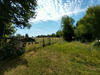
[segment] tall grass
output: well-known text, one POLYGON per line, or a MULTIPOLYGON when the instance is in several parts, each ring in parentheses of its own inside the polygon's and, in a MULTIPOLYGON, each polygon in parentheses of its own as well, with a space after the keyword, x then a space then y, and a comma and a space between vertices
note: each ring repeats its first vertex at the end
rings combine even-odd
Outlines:
MULTIPOLYGON (((98 47, 98 49, 93 46, 94 45, 88 44, 84 44, 76 41, 72 42, 65 42, 61 41, 57 43, 37 50, 37 52, 35 52, 33 51, 25 54, 24 59, 27 60, 27 66, 25 65, 17 65, 16 67, 12 68, 9 69, 5 71, 3 69, 4 74, 7 75, 100 75, 100 47, 98 47)), ((12 65, 13 67, 14 63, 14 61, 12 65)), ((20 63, 22 63, 21 61, 20 63)), ((0 65, 1 67, 1 63, 0 65)))
MULTIPOLYGON (((40 42, 37 44, 36 45, 34 41, 32 45, 32 43, 28 44, 28 41, 25 48, 26 51, 30 51, 38 49, 43 47, 43 38, 35 38, 36 42, 40 42)), ((60 42, 62 39, 63 38, 55 38, 55 37, 48 39, 50 38, 45 37, 44 40, 45 47, 46 46, 50 44, 48 43, 53 44, 60 42), (49 40, 50 40, 50 41, 49 42, 49 40)))

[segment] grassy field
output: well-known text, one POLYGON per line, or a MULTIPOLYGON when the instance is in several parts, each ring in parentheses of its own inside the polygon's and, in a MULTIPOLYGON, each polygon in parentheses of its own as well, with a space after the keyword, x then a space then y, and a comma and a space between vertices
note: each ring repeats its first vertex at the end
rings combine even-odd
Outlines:
POLYGON ((1 62, 0 63, 0 75, 100 75, 100 47, 95 47, 91 44, 83 44, 79 42, 65 42, 61 41, 57 43, 37 50, 36 52, 32 51, 27 53, 19 58, 12 60, 5 60, 1 62))
MULTIPOLYGON (((38 49, 43 47, 43 38, 35 38, 36 42, 40 42, 37 44, 36 45, 34 41, 32 45, 32 43, 28 44, 28 41, 25 48, 26 51, 30 51, 38 49)), ((49 40, 47 36, 46 38, 45 36, 44 41, 46 47, 49 43, 50 42, 51 44, 55 44, 56 43, 62 41, 62 38, 54 38, 56 37, 50 38, 50 41, 49 40)))

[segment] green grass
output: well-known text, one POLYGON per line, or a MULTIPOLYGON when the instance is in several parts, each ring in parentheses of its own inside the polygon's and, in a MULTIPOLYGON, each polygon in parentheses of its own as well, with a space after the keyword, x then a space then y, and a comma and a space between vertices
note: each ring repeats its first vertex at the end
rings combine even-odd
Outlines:
POLYGON ((0 71, 1 75, 100 75, 100 47, 93 47, 93 45, 89 44, 83 44, 79 42, 65 42, 61 41, 56 44, 55 44, 48 46, 45 47, 37 50, 36 52, 32 51, 28 53, 27 53, 22 57, 16 59, 8 62, 8 60, 3 60, 5 61, 0 62, 0 71))
MULTIPOLYGON (((35 38, 36 42, 39 42, 39 44, 35 44, 35 43, 34 41, 32 45, 32 43, 28 44, 28 41, 25 48, 26 51, 30 51, 38 49, 43 47, 43 38, 35 38)), ((54 37, 49 39, 51 40, 50 43, 52 44, 62 41, 62 38, 58 38, 54 37)), ((49 41, 48 37, 45 37, 44 39, 45 45, 46 47, 49 43, 49 41)))

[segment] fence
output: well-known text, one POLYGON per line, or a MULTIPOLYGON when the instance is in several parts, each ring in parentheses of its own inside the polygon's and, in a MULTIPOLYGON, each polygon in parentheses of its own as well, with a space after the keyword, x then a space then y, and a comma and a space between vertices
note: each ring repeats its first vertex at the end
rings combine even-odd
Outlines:
POLYGON ((28 52, 33 50, 37 51, 35 50, 49 45, 50 45, 54 44, 61 40, 61 38, 35 38, 36 41, 34 42, 27 42, 26 45, 25 49, 27 53, 28 52))

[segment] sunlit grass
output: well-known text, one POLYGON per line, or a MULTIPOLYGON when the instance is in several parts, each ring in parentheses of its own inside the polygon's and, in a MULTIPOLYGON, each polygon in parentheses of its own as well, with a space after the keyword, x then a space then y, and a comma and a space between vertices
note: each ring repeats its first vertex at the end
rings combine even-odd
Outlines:
MULTIPOLYGON (((19 63, 23 63, 27 61, 27 63, 25 64, 16 65, 16 67, 10 68, 8 66, 8 70, 6 69, 5 71, 3 68, 3 73, 6 75, 42 75, 40 74, 45 75, 100 75, 100 47, 98 47, 98 49, 94 47, 92 46, 94 45, 88 44, 83 44, 79 42, 76 41, 72 42, 65 42, 61 41, 57 43, 37 50, 36 52, 32 51, 28 53, 26 53, 23 59, 24 59, 24 61, 20 61, 19 63)), ((6 64, 14 66, 16 64, 13 60, 12 63, 10 60, 10 63, 6 63, 6 64)), ((4 67, 6 66, 2 66, 2 68, 4 67)), ((2 69, 1 70, 2 72, 2 69)))
MULTIPOLYGON (((38 49, 43 47, 43 38, 35 38, 36 42, 38 42, 38 43, 37 45, 34 41, 32 45, 32 42, 27 42, 25 49, 26 51, 30 51, 38 49), (31 44, 28 44, 29 43, 31 44)), ((52 37, 54 38, 50 38, 50 43, 52 44, 57 43, 63 40, 61 39, 63 38, 58 38, 52 37)), ((49 45, 49 38, 45 37, 44 40, 44 42, 45 46, 49 45)))

